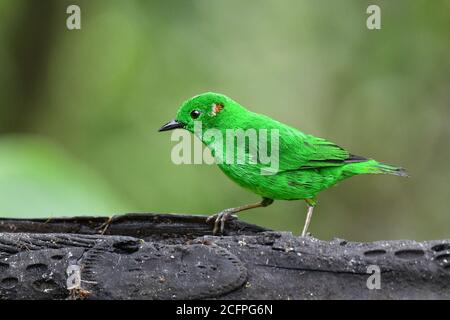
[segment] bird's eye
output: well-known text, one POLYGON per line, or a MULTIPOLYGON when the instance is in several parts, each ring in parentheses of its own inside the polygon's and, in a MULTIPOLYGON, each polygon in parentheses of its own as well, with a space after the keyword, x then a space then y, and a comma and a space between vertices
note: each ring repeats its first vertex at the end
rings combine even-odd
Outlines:
POLYGON ((190 115, 192 119, 196 119, 200 116, 201 112, 197 110, 192 110, 194 111, 191 111, 190 115))

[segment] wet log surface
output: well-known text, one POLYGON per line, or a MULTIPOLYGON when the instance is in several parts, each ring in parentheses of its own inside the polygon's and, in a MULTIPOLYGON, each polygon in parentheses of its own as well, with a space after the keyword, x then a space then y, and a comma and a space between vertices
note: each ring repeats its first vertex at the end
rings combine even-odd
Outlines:
POLYGON ((50 219, 0 219, 0 299, 410 299, 414 298, 433 299, 450 299, 450 239, 419 242, 407 240, 360 243, 341 240, 323 241, 308 237, 297 237, 287 232, 275 232, 237 220, 229 222, 225 236, 211 236, 211 225, 205 224, 205 216, 154 214, 130 214, 114 218, 105 232, 101 234, 107 217, 89 217, 50 219))

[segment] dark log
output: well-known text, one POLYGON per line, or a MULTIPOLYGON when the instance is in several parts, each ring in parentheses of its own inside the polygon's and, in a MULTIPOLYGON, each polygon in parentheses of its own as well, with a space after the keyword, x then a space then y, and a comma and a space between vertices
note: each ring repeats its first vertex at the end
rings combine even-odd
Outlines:
POLYGON ((132 214, 115 217, 102 235, 107 218, 99 217, 60 218, 56 219, 0 219, 0 299, 414 299, 450 299, 450 240, 442 240, 418 242, 408 240, 359 243, 342 240, 323 241, 308 237, 296 237, 287 232, 276 232, 235 220, 227 224, 226 235, 218 237, 211 234, 211 225, 205 224, 205 216, 154 214, 132 214), (380 270, 380 289, 370 289, 366 283, 377 284, 370 266, 380 270))

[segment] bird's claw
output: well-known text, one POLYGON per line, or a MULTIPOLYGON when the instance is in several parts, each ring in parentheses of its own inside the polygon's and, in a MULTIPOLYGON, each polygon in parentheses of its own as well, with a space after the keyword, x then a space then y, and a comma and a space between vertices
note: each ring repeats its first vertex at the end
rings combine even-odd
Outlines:
POLYGON ((314 237, 311 232, 307 232, 306 234, 302 234, 299 236, 309 238, 314 238, 314 237))
POLYGON ((214 224, 213 235, 219 234, 218 233, 219 229, 222 235, 224 232, 225 226, 225 222, 229 220, 232 220, 237 218, 237 216, 233 215, 233 213, 234 212, 225 210, 223 211, 218 213, 214 215, 208 217, 206 221, 208 223, 214 220, 214 224))
POLYGON ((110 216, 105 222, 100 225, 101 226, 96 227, 96 230, 102 235, 104 235, 107 230, 111 224, 114 220, 114 216, 110 216))

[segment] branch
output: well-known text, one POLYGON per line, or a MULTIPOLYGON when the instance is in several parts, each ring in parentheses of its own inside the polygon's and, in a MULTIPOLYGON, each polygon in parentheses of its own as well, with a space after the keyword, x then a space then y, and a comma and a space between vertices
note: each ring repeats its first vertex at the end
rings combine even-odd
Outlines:
POLYGON ((227 223, 227 235, 220 237, 211 236, 211 226, 205 223, 205 216, 154 214, 132 214, 114 218, 104 234, 99 234, 108 218, 98 217, 60 218, 50 220, 0 219, 0 299, 206 299, 373 299, 450 298, 450 240, 417 242, 408 240, 359 243, 336 239, 330 242, 309 238, 295 237, 289 232, 275 232, 237 220, 227 223), (367 283, 369 277, 368 268, 372 264, 381 269, 380 279, 381 289, 368 290, 367 283))

